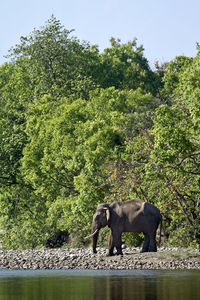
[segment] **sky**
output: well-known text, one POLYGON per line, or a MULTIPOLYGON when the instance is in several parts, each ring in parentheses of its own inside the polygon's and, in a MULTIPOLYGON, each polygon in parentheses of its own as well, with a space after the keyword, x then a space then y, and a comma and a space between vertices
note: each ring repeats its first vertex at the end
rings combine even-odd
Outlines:
POLYGON ((111 37, 120 38, 123 44, 136 38, 138 46, 143 45, 144 49, 144 54, 153 68, 155 61, 162 63, 172 60, 179 55, 194 56, 197 54, 196 47, 196 42, 200 42, 200 20, 199 16, 200 8, 200 0, 70 0, 0 0, 0 64, 4 63, 7 59, 3 56, 8 55, 8 51, 11 47, 20 42, 20 36, 26 36, 30 34, 34 28, 39 29, 53 14, 67 30, 75 29, 73 35, 82 40, 88 41, 92 44, 98 44, 100 51, 110 46, 109 41, 111 37))

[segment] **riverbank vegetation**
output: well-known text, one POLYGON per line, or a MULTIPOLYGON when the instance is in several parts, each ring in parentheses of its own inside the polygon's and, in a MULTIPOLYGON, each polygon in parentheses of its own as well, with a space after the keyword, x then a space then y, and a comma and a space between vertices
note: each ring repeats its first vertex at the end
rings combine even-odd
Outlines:
MULTIPOLYGON (((9 61, 0 66, 0 226, 2 230, 2 243, 4 248, 33 248, 47 245, 49 241, 65 232, 65 239, 79 245, 84 245, 84 238, 90 231, 92 216, 98 203, 128 200, 132 198, 140 198, 155 204, 163 212, 164 230, 163 243, 178 246, 200 246, 200 56, 198 44, 196 57, 192 58, 181 55, 162 65, 156 64, 155 69, 151 70, 142 46, 138 46, 136 39, 124 44, 119 40, 111 38, 109 47, 100 52, 98 46, 86 42, 82 42, 73 36, 73 31, 66 30, 56 18, 51 17, 43 27, 36 29, 27 37, 21 37, 20 43, 10 50, 9 61)), ((125 236, 127 243, 139 243, 140 239, 125 236)))

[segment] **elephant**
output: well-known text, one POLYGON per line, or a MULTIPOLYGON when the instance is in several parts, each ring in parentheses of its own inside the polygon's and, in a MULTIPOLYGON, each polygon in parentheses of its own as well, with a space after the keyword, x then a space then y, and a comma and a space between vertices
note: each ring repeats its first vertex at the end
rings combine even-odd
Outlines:
POLYGON ((142 232, 144 235, 144 243, 141 252, 157 252, 156 237, 156 232, 160 223, 160 237, 161 239, 162 216, 158 208, 156 208, 153 204, 137 199, 130 200, 121 202, 115 202, 111 204, 105 203, 98 205, 95 214, 93 215, 92 228, 92 232, 87 238, 92 238, 93 248, 93 253, 97 253, 96 249, 97 245, 98 237, 100 229, 106 226, 110 227, 109 248, 108 256, 114 255, 114 247, 117 251, 116 255, 123 255, 122 250, 122 232, 142 232))

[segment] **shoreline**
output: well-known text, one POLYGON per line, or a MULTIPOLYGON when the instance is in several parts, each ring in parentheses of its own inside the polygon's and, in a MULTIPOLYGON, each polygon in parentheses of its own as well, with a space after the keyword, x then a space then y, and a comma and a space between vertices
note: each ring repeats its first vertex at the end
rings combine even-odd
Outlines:
POLYGON ((107 249, 103 248, 97 248, 98 254, 92 254, 92 249, 74 248, 68 248, 46 249, 42 249, 16 250, 0 250, 0 270, 37 270, 41 269, 64 270, 72 269, 85 270, 115 270, 154 269, 164 269, 168 270, 179 269, 200 269, 200 252, 197 250, 193 250, 174 248, 162 248, 158 249, 158 252, 140 253, 140 248, 129 248, 123 249, 123 256, 117 256, 107 257, 107 249))

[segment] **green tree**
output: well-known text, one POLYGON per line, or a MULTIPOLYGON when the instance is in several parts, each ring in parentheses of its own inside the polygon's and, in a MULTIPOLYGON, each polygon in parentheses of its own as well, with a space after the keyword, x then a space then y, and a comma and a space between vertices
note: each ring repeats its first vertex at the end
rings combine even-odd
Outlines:
MULTIPOLYGON (((0 223, 5 230, 3 241, 4 247, 34 247, 44 245, 50 234, 58 230, 67 230, 81 241, 84 235, 88 233, 94 209, 98 203, 129 199, 136 196, 155 203, 162 207, 161 197, 155 200, 156 180, 150 180, 147 173, 160 163, 154 159, 156 152, 160 158, 164 155, 159 145, 163 133, 158 121, 160 113, 164 121, 166 116, 160 107, 157 112, 154 131, 151 131, 156 108, 160 105, 160 100, 154 96, 159 95, 162 84, 159 72, 152 72, 143 53, 143 47, 138 47, 135 40, 122 45, 119 40, 111 39, 111 47, 106 49, 100 54, 97 46, 92 46, 86 42, 80 42, 76 37, 70 37, 72 31, 66 30, 53 16, 40 30, 34 30, 29 36, 21 38, 20 44, 11 49, 11 62, 0 66, 0 206, 1 210, 0 223)), ((173 137, 174 142, 182 150, 185 146, 184 133, 193 134, 197 125, 186 114, 189 129, 187 133, 186 121, 179 124, 177 132, 173 137)), ((159 192, 169 200, 171 196, 168 188, 160 179, 159 192)), ((177 101, 172 117, 181 121, 181 105, 177 101)), ((196 148, 192 149, 194 143, 189 140, 187 156, 197 152, 196 148)), ((186 80, 179 76, 179 81, 174 85, 173 92, 178 90, 179 82, 186 80)), ((174 78, 163 74, 166 82, 174 78)), ((181 185, 183 177, 179 176, 176 181, 181 185)), ((165 85, 167 96, 170 94, 165 85)), ((174 156, 178 155, 178 151, 174 152, 174 156)), ((186 162, 185 158, 181 164, 186 162)))
POLYGON ((96 47, 91 47, 86 43, 81 44, 76 38, 69 38, 70 31, 63 28, 59 22, 53 16, 41 30, 34 30, 30 36, 21 38, 21 43, 13 48, 11 51, 12 62, 2 65, 0 69, 0 89, 1 123, 0 132, 2 141, 0 158, 1 160, 1 179, 10 182, 16 182, 19 161, 22 156, 22 151, 26 141, 25 124, 27 120, 26 112, 29 105, 42 95, 49 93, 56 96, 73 94, 75 98, 80 96, 86 99, 90 90, 94 89, 95 85, 92 81, 91 76, 94 64, 97 64, 98 51, 96 47))
POLYGON ((155 179, 160 188, 159 197, 164 209, 170 217, 171 221, 171 227, 174 231, 171 236, 174 237, 175 242, 180 245, 188 245, 192 243, 200 244, 200 224, 199 213, 200 209, 199 200, 200 184, 199 186, 200 166, 199 119, 200 112, 199 99, 199 87, 198 82, 199 78, 198 74, 199 70, 199 53, 193 60, 184 58, 180 71, 175 70, 169 69, 169 77, 167 72, 165 78, 169 78, 174 83, 173 88, 170 92, 172 93, 172 98, 171 105, 162 105, 157 109, 154 121, 154 128, 152 132, 154 136, 154 148, 151 154, 151 161, 148 169, 152 183, 155 179))
POLYGON ((100 78, 101 86, 105 88, 112 86, 118 89, 134 89, 141 88, 145 92, 149 92, 153 94, 153 95, 157 95, 161 82, 158 75, 150 69, 148 62, 143 53, 144 49, 142 45, 138 47, 136 39, 132 41, 125 44, 121 43, 120 39, 111 38, 111 47, 104 50, 101 56, 102 72, 100 73, 101 77, 100 78))
POLYGON ((162 80, 164 85, 161 93, 161 97, 164 98, 165 102, 169 102, 170 103, 171 98, 175 96, 176 92, 175 92, 180 82, 181 76, 181 75, 189 65, 191 65, 193 61, 193 58, 184 56, 182 55, 183 56, 178 56, 173 60, 165 65, 165 69, 162 80))
POLYGON ((113 191, 112 184, 110 179, 113 167, 117 161, 121 159, 127 146, 127 133, 136 137, 146 127, 151 126, 150 118, 145 117, 149 111, 155 109, 159 102, 150 95, 144 95, 139 91, 122 91, 110 88, 106 89, 98 89, 90 93, 89 100, 79 99, 61 98, 59 102, 52 96, 46 96, 31 105, 28 112, 28 120, 26 132, 29 138, 29 142, 24 149, 24 156, 22 160, 22 173, 27 183, 33 186, 38 197, 41 201, 45 201, 47 209, 47 216, 44 222, 49 231, 60 229, 68 229, 71 233, 75 232, 82 238, 89 229, 93 212, 97 204, 104 201, 113 201, 113 191), (143 122, 139 121, 143 117, 143 122))
POLYGON ((90 91, 95 84, 92 79, 95 73, 99 58, 98 48, 95 46, 90 46, 90 44, 86 42, 80 42, 76 37, 70 37, 70 34, 74 31, 65 29, 57 19, 53 15, 45 25, 38 30, 34 29, 30 36, 22 37, 20 43, 10 50, 10 57, 24 66, 28 74, 29 82, 29 88, 32 92, 34 97, 38 97, 38 95, 48 94, 49 93, 61 96, 67 96, 75 93, 83 95, 88 93, 88 86, 90 91))
POLYGON ((21 43, 13 48, 11 51, 12 62, 3 64, 0 68, 0 163, 1 168, 0 173, 0 190, 1 196, 2 214, 1 227, 5 228, 5 236, 4 245, 9 247, 22 245, 24 247, 35 245, 44 242, 46 235, 42 236, 41 232, 48 232, 45 226, 35 232, 35 243, 33 233, 22 234, 28 226, 34 228, 32 221, 35 220, 35 224, 40 228, 41 218, 41 214, 45 219, 46 204, 45 200, 39 198, 32 183, 28 183, 24 181, 24 176, 20 170, 24 148, 27 143, 26 123, 29 123, 29 116, 27 112, 32 103, 39 103, 39 99, 45 94, 51 92, 54 97, 54 101, 59 102, 61 94, 72 95, 76 98, 79 97, 87 98, 90 90, 94 89, 96 85, 91 78, 91 72, 93 72, 93 64, 97 64, 98 51, 96 47, 90 47, 88 43, 81 43, 75 38, 68 38, 70 32, 64 29, 59 22, 53 16, 41 30, 34 30, 30 36, 21 38, 21 43), (33 207, 40 207, 40 209, 33 209, 33 207), (18 230, 21 222, 20 230, 18 230))

